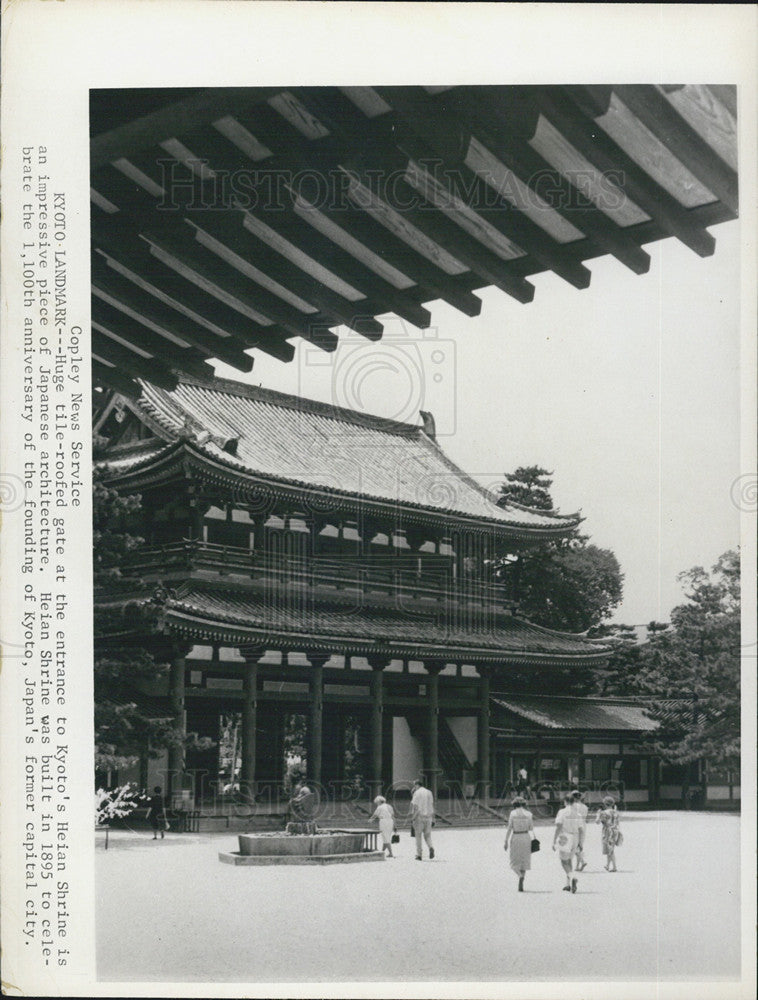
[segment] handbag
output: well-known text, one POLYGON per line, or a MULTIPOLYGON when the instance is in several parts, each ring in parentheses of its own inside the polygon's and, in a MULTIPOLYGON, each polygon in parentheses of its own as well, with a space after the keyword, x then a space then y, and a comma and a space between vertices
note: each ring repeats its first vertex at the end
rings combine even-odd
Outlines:
POLYGON ((531 841, 531 853, 537 853, 540 849, 540 842, 535 836, 531 841))
POLYGON ((411 837, 415 837, 415 830, 413 825, 411 825, 410 829, 410 833, 411 837))
POLYGON ((398 833, 393 833, 391 838, 391 842, 392 844, 396 844, 400 842, 400 837, 398 833))

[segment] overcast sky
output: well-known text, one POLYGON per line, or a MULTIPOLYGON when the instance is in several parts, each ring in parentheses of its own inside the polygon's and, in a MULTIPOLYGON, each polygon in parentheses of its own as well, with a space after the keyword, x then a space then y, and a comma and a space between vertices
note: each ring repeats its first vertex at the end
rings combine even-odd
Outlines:
MULTIPOLYGON (((591 541, 616 553, 625 576, 624 600, 613 619, 635 625, 666 618, 682 597, 676 574, 695 565, 711 566, 722 552, 739 542, 739 519, 729 491, 739 472, 739 227, 735 221, 713 227, 716 255, 702 260, 675 239, 645 246, 653 261, 648 275, 638 277, 610 256, 587 262, 593 276, 589 289, 578 291, 551 273, 534 277, 535 301, 523 306, 493 287, 482 291, 482 315, 471 320, 442 302, 431 303, 433 328, 425 333, 387 316, 383 340, 374 345, 344 329, 337 352, 328 355, 299 340, 295 361, 287 365, 259 354, 250 381, 268 387, 417 423, 419 408, 434 413, 440 443, 451 459, 492 488, 518 465, 540 464, 554 473, 553 500, 562 512, 582 511, 591 541)), ((218 374, 239 379, 239 374, 219 365, 218 374)))

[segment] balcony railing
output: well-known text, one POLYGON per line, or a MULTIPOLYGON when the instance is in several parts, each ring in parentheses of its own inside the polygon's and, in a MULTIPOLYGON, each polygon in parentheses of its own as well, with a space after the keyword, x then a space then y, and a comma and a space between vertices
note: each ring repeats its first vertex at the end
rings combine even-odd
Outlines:
POLYGON ((124 565, 125 572, 137 572, 146 579, 154 577, 167 581, 183 577, 208 579, 246 576, 252 579, 276 578, 279 582, 331 587, 337 589, 356 588, 364 592, 396 593, 415 598, 427 597, 436 600, 452 599, 494 604, 513 611, 517 606, 511 586, 457 573, 451 558, 427 553, 363 557, 352 555, 315 556, 254 551, 195 540, 185 539, 171 544, 142 548, 130 555, 124 565))

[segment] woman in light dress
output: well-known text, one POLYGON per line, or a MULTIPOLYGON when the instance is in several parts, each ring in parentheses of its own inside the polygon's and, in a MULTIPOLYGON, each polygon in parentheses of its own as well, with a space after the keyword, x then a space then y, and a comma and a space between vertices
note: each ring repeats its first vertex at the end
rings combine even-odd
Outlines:
POLYGON ((518 877, 518 891, 523 893, 525 874, 531 867, 531 845, 534 834, 532 813, 526 809, 526 800, 519 795, 513 798, 513 807, 508 819, 504 848, 508 850, 510 844, 510 866, 518 877))
POLYGON ((395 828, 395 820, 394 811, 392 807, 383 796, 379 795, 374 800, 375 810, 370 819, 370 821, 378 820, 379 828, 383 842, 383 850, 387 852, 387 857, 394 857, 392 849, 392 838, 395 828))
POLYGON ((602 851, 606 858, 605 871, 617 872, 615 856, 615 849, 623 842, 619 824, 619 816, 615 801, 612 796, 606 796, 603 800, 604 808, 597 813, 596 822, 602 824, 601 836, 602 840, 602 851))

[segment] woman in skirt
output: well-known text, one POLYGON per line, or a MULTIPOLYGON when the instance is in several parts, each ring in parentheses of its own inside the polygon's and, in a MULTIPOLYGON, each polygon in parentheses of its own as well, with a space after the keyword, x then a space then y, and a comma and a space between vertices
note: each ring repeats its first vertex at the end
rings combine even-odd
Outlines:
POLYGON ((525 874, 531 867, 531 845, 534 834, 532 813, 526 809, 526 800, 519 795, 513 798, 513 807, 509 817, 504 846, 506 851, 510 847, 510 866, 518 878, 518 891, 524 892, 524 885, 525 874))
POLYGON ((369 821, 378 820, 379 828, 383 842, 383 850, 387 852, 387 857, 394 857, 392 849, 392 838, 395 828, 395 822, 394 811, 392 807, 383 796, 379 795, 374 800, 375 810, 369 821))
POLYGON ((603 800, 603 809, 598 812, 596 822, 602 824, 602 851, 606 858, 605 871, 617 872, 615 856, 615 849, 622 843, 622 836, 619 825, 619 816, 615 801, 612 796, 606 796, 603 800))

